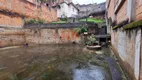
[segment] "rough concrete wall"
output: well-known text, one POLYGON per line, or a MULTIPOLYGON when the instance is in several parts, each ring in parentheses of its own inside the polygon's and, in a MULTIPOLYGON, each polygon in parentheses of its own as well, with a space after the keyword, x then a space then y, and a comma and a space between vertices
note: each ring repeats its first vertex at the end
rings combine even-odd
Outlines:
POLYGON ((116 15, 116 20, 118 24, 123 21, 127 19, 128 18, 127 13, 127 2, 129 1, 126 0, 123 4, 120 9, 116 15))
POLYGON ((140 72, 140 61, 141 63, 140 58, 140 53, 141 47, 140 49, 141 45, 141 32, 140 28, 137 32, 135 46, 135 60, 134 69, 134 73, 136 80, 139 80, 139 78, 141 75, 139 74, 140 72), (140 76, 139 76, 139 75, 140 75, 140 76))
POLYGON ((116 31, 112 31, 111 34, 111 43, 116 50, 118 47, 117 45, 118 41, 118 32, 116 31))
POLYGON ((74 32, 74 29, 69 29, 61 28, 59 29, 26 29, 26 36, 25 34, 26 38, 26 42, 30 44, 54 44, 67 43, 71 43, 73 42, 80 43, 81 39, 79 36, 78 37, 76 32, 74 32))
MULTIPOLYGON (((124 30, 122 29, 124 28, 120 28, 116 30, 112 30, 111 33, 111 43, 114 50, 117 56, 119 56, 120 60, 121 60, 122 64, 126 70, 131 76, 131 77, 135 78, 132 80, 139 80, 138 78, 140 77, 141 79, 142 73, 142 68, 141 69, 141 72, 140 69, 141 66, 142 67, 142 63, 142 58, 140 61, 140 47, 142 47, 142 45, 140 45, 140 41, 142 36, 141 29, 133 29, 128 31, 124 30), (140 64, 141 61, 141 65, 140 64)), ((127 19, 128 17, 128 13, 127 15, 128 9, 126 8, 130 7, 128 5, 128 0, 125 0, 123 4, 120 8, 117 14, 116 15, 116 20, 117 24, 118 24, 127 19)), ((142 0, 135 0, 137 1, 136 4, 136 20, 141 20, 142 18, 142 0)), ((118 0, 111 0, 110 6, 113 6, 111 7, 109 7, 108 12, 108 19, 109 17, 113 18, 114 17, 113 13, 114 9, 113 7, 116 5, 118 0), (114 1, 114 3, 112 2, 114 1)), ((108 0, 107 0, 107 4, 108 2, 108 0)))
POLYGON ((20 29, 16 28, 15 29, 11 28, 0 28, 0 47, 14 46, 23 45, 26 43, 31 44, 57 44, 70 43, 74 42, 79 43, 81 43, 81 37, 77 35, 77 34, 74 30, 74 28, 66 28, 50 29, 28 29, 18 28, 20 29))
MULTIPOLYGON (((142 34, 141 36, 141 52, 140 57, 141 55, 140 62, 140 75, 142 75, 142 34)), ((140 80, 142 80, 142 76, 140 76, 140 80)))
POLYGON ((129 67, 133 70, 130 71, 131 74, 134 70, 134 66, 135 54, 135 45, 136 35, 137 35, 136 31, 131 31, 131 32, 126 34, 126 55, 127 53, 126 58, 126 62, 129 64, 126 66, 131 66, 129 67))
POLYGON ((20 29, 10 29, 0 28, 0 47, 12 46, 23 45, 25 42, 25 35, 24 37, 25 33, 24 30, 20 29))
POLYGON ((139 77, 139 72, 140 72, 139 70, 140 62, 139 58, 140 60, 140 41, 138 40, 141 40, 141 32, 140 28, 139 30, 137 30, 123 31, 121 27, 120 29, 119 29, 112 31, 112 32, 111 36, 112 40, 111 42, 113 47, 115 50, 117 54, 121 60, 124 67, 128 73, 136 79, 139 77))
POLYGON ((118 39, 118 43, 116 44, 117 46, 118 51, 119 55, 123 61, 127 60, 126 47, 126 38, 125 40, 126 33, 121 31, 118 31, 116 36, 118 36, 117 41, 118 39))

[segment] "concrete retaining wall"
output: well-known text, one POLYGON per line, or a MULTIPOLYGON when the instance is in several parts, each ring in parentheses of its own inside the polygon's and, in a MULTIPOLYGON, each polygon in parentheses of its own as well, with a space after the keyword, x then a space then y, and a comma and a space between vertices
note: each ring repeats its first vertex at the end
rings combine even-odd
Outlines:
POLYGON ((0 47, 13 46, 21 45, 25 43, 25 31, 22 29, 12 29, 14 28, 10 29, 11 28, 8 29, 4 28, 0 28, 0 47))
POLYGON ((116 30, 113 30, 111 34, 112 34, 111 37, 112 41, 111 42, 113 49, 118 57, 119 57, 120 61, 125 69, 129 74, 129 76, 130 74, 132 78, 136 78, 132 80, 139 80, 139 77, 142 76, 142 74, 138 74, 140 73, 140 66, 142 66, 140 63, 141 62, 140 60, 142 57, 139 55, 141 54, 140 50, 142 45, 140 45, 142 40, 141 39, 141 29, 135 29, 127 31, 122 30, 122 28, 120 28, 116 30))
POLYGON ((59 28, 57 29, 26 29, 25 32, 26 32, 25 35, 26 42, 30 44, 30 43, 37 44, 57 44, 68 43, 77 42, 75 43, 80 43, 81 40, 79 35, 78 37, 76 32, 74 32, 74 28, 59 28))
POLYGON ((79 43, 81 42, 81 39, 74 30, 74 28, 61 28, 47 29, 49 28, 41 29, 34 29, 36 28, 31 29, 15 28, 0 28, 0 47, 12 46, 23 45, 26 43, 31 44, 55 44, 70 43, 74 42, 79 43))

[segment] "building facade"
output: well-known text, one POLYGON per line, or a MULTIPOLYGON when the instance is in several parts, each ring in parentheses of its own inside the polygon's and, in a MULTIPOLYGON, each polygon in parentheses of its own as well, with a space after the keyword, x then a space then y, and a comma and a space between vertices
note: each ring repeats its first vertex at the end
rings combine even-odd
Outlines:
POLYGON ((96 3, 92 4, 86 4, 80 5, 78 4, 76 5, 79 10, 79 17, 83 17, 81 18, 86 17, 87 17, 91 15, 94 17, 98 16, 96 17, 101 16, 103 16, 105 12, 105 4, 107 3, 103 2, 103 3, 97 4, 96 3), (98 14, 101 13, 103 14, 98 14))
POLYGON ((65 2, 71 3, 73 1, 71 0, 47 0, 47 4, 52 7, 53 7, 60 4, 60 3, 65 2))
POLYGON ((70 2, 66 3, 68 2, 64 2, 60 3, 60 4, 56 6, 57 13, 57 17, 60 18, 67 18, 65 17, 70 18, 76 18, 77 14, 78 16, 79 9, 72 3, 68 3, 70 2))
POLYGON ((108 33, 112 34, 111 35, 111 41, 112 49, 117 57, 118 57, 119 61, 120 62, 122 66, 126 71, 132 79, 133 80, 142 80, 142 36, 142 28, 141 30, 142 22, 142 0, 107 0, 106 3, 106 10, 107 8, 106 14, 107 28, 108 33))

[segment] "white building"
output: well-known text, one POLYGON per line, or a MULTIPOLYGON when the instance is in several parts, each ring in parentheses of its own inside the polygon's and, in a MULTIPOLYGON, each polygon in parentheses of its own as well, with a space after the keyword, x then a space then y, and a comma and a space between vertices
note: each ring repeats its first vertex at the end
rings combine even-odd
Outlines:
POLYGON ((73 17, 74 18, 78 15, 79 11, 79 9, 72 3, 63 2, 61 3, 60 4, 56 6, 57 12, 57 17, 59 18, 63 18, 68 17, 69 18, 73 17))

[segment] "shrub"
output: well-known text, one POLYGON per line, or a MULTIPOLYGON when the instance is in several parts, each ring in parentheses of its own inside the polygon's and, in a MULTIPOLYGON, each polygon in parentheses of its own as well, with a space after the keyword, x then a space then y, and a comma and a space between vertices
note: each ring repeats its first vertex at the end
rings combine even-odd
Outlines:
POLYGON ((96 44, 96 39, 94 34, 92 34, 92 35, 87 37, 87 41, 88 40, 86 43, 86 45, 92 45, 96 44))
POLYGON ((84 26, 80 26, 82 27, 75 28, 74 31, 78 33, 81 33, 88 32, 88 28, 84 26))

